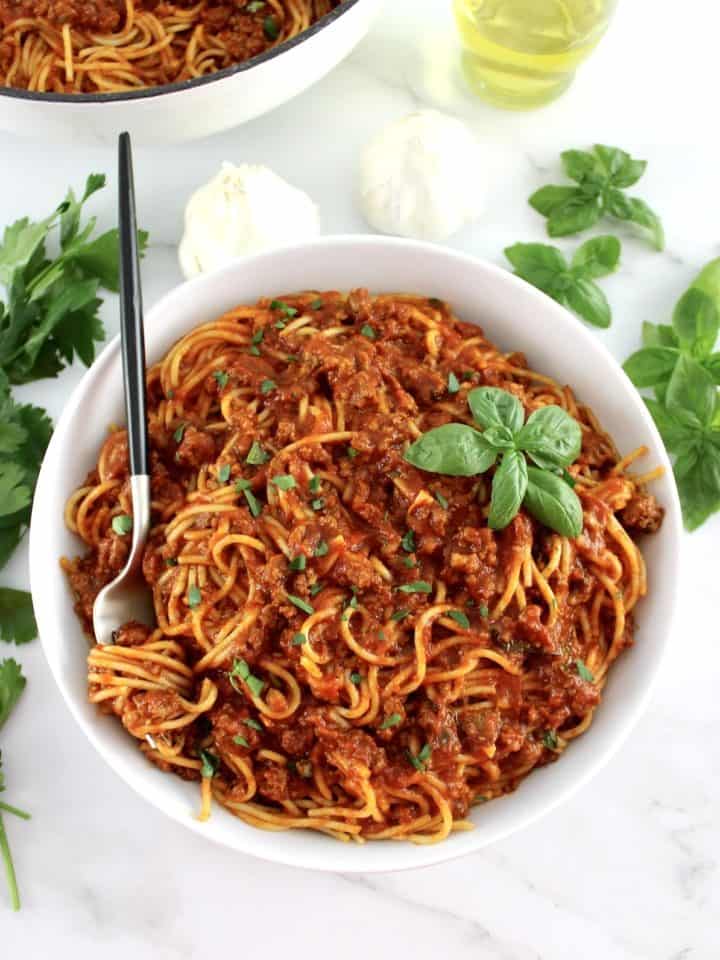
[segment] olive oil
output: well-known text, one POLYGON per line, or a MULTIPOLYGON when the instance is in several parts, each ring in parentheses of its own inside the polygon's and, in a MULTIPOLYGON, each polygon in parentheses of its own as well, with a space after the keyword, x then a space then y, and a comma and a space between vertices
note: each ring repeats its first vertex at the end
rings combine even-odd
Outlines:
POLYGON ((463 47, 462 59, 463 71, 470 88, 484 99, 504 108, 527 109, 545 104, 559 96, 571 83, 577 66, 591 54, 606 30, 617 0, 454 0, 455 13, 463 47))

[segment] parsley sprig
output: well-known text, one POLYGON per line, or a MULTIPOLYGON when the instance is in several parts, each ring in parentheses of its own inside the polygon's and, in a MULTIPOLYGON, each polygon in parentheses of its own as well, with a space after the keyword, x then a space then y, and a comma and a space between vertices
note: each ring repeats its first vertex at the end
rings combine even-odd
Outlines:
POLYGON ((530 206, 547 218, 547 232, 552 238, 575 234, 594 225, 605 216, 634 224, 648 237, 658 251, 664 248, 664 233, 660 219, 642 198, 626 196, 625 189, 635 184, 644 174, 647 162, 633 158, 626 152, 618 148, 596 144, 591 151, 567 150, 560 155, 566 175, 576 182, 577 186, 551 185, 540 188, 529 199, 530 206))
MULTIPOLYGON (((0 728, 1 730, 25 688, 26 682, 19 665, 12 659, 5 659, 0 664, 0 728)), ((13 910, 20 910, 20 900, 14 866, 2 815, 2 812, 11 813, 23 819, 29 819, 29 814, 7 804, 0 802, 0 858, 4 865, 13 910)), ((0 755, 0 793, 5 791, 5 784, 0 755)))
POLYGON ((484 473, 499 462, 493 478, 488 524, 493 529, 502 529, 510 523, 522 506, 540 522, 567 537, 577 537, 582 530, 583 521, 582 506, 572 487, 565 479, 566 469, 580 454, 582 435, 578 424, 561 406, 549 405, 534 411, 526 421, 522 404, 513 394, 499 388, 482 387, 469 391, 468 401, 475 423, 484 428, 482 432, 466 424, 452 423, 430 430, 415 441, 404 454, 404 459, 421 470, 453 476, 472 476, 484 473))

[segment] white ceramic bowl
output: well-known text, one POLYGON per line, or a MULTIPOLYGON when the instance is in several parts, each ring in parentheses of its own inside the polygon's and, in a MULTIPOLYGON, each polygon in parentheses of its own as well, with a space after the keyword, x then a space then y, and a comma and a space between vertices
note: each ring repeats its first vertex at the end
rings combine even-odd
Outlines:
POLYGON ((323 17, 302 34, 247 61, 215 73, 179 83, 124 93, 70 94, 37 93, 0 86, 0 129, 28 137, 41 137, 44 143, 54 140, 78 143, 115 142, 119 131, 128 130, 137 144, 182 142, 231 128, 271 110, 303 91, 322 77, 346 57, 365 34, 382 0, 345 0, 342 5, 323 17))
POLYGON ((173 289, 146 317, 148 360, 158 359, 182 334, 236 305, 263 296, 310 288, 346 290, 361 285, 377 292, 412 291, 447 299, 461 318, 481 325, 500 348, 525 351, 533 367, 575 387, 580 398, 592 406, 623 452, 646 443, 650 451, 646 464, 663 464, 667 475, 652 486, 667 512, 661 531, 643 542, 650 583, 649 596, 638 606, 636 644, 615 664, 601 705, 589 732, 574 743, 558 762, 533 772, 514 793, 474 811, 475 831, 456 833, 440 845, 422 846, 393 842, 348 845, 305 831, 271 833, 252 828, 215 805, 210 821, 202 825, 193 817, 199 801, 198 787, 159 771, 144 758, 134 741, 114 718, 102 717, 86 699, 86 640, 74 615, 69 591, 57 559, 80 552, 82 544, 67 531, 62 520, 65 500, 93 465, 108 424, 124 420, 119 339, 109 344, 72 395, 55 430, 37 485, 30 537, 30 560, 33 600, 45 654, 60 689, 77 722, 106 761, 136 791, 179 822, 202 835, 239 851, 286 864, 342 872, 402 869, 426 865, 473 851, 513 832, 548 812, 586 782, 620 745, 640 715, 669 640, 676 598, 681 528, 679 505, 666 452, 645 406, 621 368, 587 328, 545 295, 498 267, 434 246, 383 237, 333 237, 252 257, 173 289))

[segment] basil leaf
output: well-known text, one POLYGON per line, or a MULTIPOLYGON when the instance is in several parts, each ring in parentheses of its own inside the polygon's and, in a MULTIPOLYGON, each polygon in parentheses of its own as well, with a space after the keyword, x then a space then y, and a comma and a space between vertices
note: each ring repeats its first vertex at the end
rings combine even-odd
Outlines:
POLYGON ((646 321, 642 323, 642 342, 644 347, 654 347, 658 346, 667 347, 679 347, 679 342, 677 336, 672 326, 664 324, 653 324, 646 321))
POLYGON ((704 266, 690 287, 697 289, 706 294, 710 297, 718 310, 720 310, 720 258, 716 258, 704 266))
POLYGON ((655 347, 647 347, 632 354, 623 365, 623 369, 634 385, 640 388, 653 386, 657 384, 666 382, 671 375, 680 354, 679 349, 657 346, 655 347))
POLYGON ((545 468, 564 467, 568 466, 576 460, 580 452, 582 444, 582 432, 578 423, 562 408, 556 405, 548 405, 534 411, 516 437, 517 447, 529 454, 538 465, 545 468))
POLYGON ((550 237, 560 237, 577 233, 596 224, 602 215, 602 197, 587 197, 580 192, 578 196, 569 198, 564 204, 553 210, 547 221, 547 231, 550 237))
POLYGON ((671 413, 659 402, 645 397, 645 402, 650 412, 667 449, 675 453, 679 453, 692 443, 695 437, 702 438, 702 432, 697 428, 690 426, 671 413))
POLYGON ((701 290, 691 287, 683 295, 678 302, 673 313, 673 326, 681 347, 700 360, 707 358, 713 350, 720 328, 720 315, 712 299, 701 290))
POLYGON ((716 384, 720 384, 720 353, 715 352, 710 357, 703 361, 703 367, 710 375, 716 384))
POLYGON ((514 448, 513 432, 507 426, 492 426, 484 431, 483 436, 484 440, 497 450, 506 450, 514 448))
POLYGON ((697 361, 685 354, 681 354, 675 366, 667 388, 666 405, 670 413, 690 414, 693 422, 701 426, 708 426, 712 421, 717 405, 717 390, 711 376, 697 361))
POLYGON ((597 173, 598 169, 598 164, 596 158, 590 153, 586 151, 576 150, 568 150, 561 153, 561 159, 566 175, 571 179, 581 183, 588 175, 597 173))
POLYGON ((533 285, 547 292, 558 274, 567 271, 567 264, 562 252, 553 246, 539 243, 518 243, 504 249, 505 255, 512 265, 517 275, 533 285))
POLYGON ((647 168, 647 161, 633 159, 626 151, 597 144, 593 148, 595 153, 607 174, 609 180, 616 187, 625 188, 631 186, 641 178, 647 168))
POLYGON ((675 472, 686 529, 691 531, 700 526, 712 514, 720 509, 720 450, 712 442, 706 442, 702 448, 693 469, 687 471, 678 476, 677 462, 675 472))
POLYGON ((647 231, 653 244, 658 251, 664 249, 665 241, 663 228, 660 219, 644 201, 639 198, 627 197, 618 189, 613 188, 607 192, 606 198, 607 210, 615 217, 635 224, 647 231))
POLYGON ((577 187, 548 185, 539 189, 531 195, 528 202, 535 210, 543 216, 548 217, 572 198, 577 198, 581 196, 581 192, 577 187))
POLYGON ((562 302, 588 323, 599 328, 608 328, 611 323, 611 310, 604 293, 592 280, 579 278, 564 294, 562 302))
POLYGON ((521 429, 524 419, 524 411, 521 403, 513 394, 503 389, 492 387, 479 387, 470 391, 468 395, 468 403, 474 419, 477 423, 485 428, 506 426, 514 433, 521 429))
POLYGON ((524 506, 535 518, 546 526, 567 537, 578 537, 583 530, 583 515, 581 503, 573 489, 557 475, 530 465, 528 469, 528 478, 527 489, 524 500, 524 506))
POLYGON ((571 265, 574 273, 578 276, 592 279, 602 277, 615 271, 618 267, 621 250, 621 243, 615 236, 606 235, 592 238, 581 245, 574 254, 571 265))
POLYGON ((451 423, 431 430, 424 434, 409 447, 404 455, 404 459, 421 470, 453 476, 472 476, 486 471, 495 461, 498 453, 487 444, 480 432, 464 424, 451 423))
POLYGON ((528 486, 528 467, 524 456, 516 451, 508 451, 503 454, 502 461, 493 478, 490 508, 488 523, 491 529, 499 530, 505 528, 517 514, 522 504, 528 486))

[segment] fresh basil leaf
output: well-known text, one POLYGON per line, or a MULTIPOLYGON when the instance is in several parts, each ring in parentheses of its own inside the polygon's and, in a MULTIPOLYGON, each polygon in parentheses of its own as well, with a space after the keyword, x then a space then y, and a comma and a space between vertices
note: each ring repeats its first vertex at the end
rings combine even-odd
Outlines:
POLYGON ((586 151, 572 149, 561 152, 561 159, 566 175, 571 179, 581 183, 587 176, 598 172, 598 164, 596 158, 590 153, 586 151))
POLYGON ((608 212, 618 219, 631 222, 639 226, 648 232, 650 239, 657 250, 664 249, 665 241, 663 228, 660 219, 644 201, 639 198, 627 197, 619 189, 613 188, 606 193, 606 203, 608 212))
POLYGON ((567 264, 565 258, 560 250, 553 246, 539 243, 518 243, 505 249, 505 255, 512 265, 517 275, 533 285, 547 292, 558 274, 567 270, 567 264))
POLYGON ((483 432, 483 439, 494 448, 497 450, 506 450, 514 448, 514 434, 508 427, 495 425, 488 428, 483 432))
POLYGON ((681 353, 675 348, 657 346, 655 347, 647 347, 633 353, 623 364, 623 369, 634 385, 640 388, 655 386, 657 384, 667 382, 681 353))
POLYGON ((700 429, 689 425, 668 411, 664 405, 657 401, 650 398, 645 398, 645 402, 650 412, 667 449, 674 453, 678 453, 687 448, 688 444, 692 444, 696 437, 701 441, 702 433, 700 429))
POLYGON ((712 443, 706 442, 703 446, 692 469, 678 473, 676 461, 675 474, 686 528, 690 531, 696 529, 712 514, 720 509, 720 449, 712 443))
POLYGON ((612 317, 610 307, 604 293, 594 281, 580 278, 564 293, 562 302, 588 323, 599 328, 606 328, 610 326, 612 317))
POLYGON ((713 379, 714 383, 720 384, 720 353, 715 352, 702 363, 704 368, 710 375, 713 379))
POLYGON ((701 291, 710 297, 718 310, 720 310, 720 258, 716 258, 705 265, 691 285, 691 287, 701 291))
POLYGON ((642 325, 642 342, 644 347, 679 347, 679 342, 677 336, 672 326, 664 324, 654 324, 644 321, 642 325))
POLYGON ((717 405, 717 389, 710 374, 694 358, 682 353, 676 363, 667 388, 666 407, 671 414, 689 414, 701 426, 709 426, 713 419, 717 405))
POLYGON ((499 530, 505 528, 517 514, 522 504, 528 486, 528 467, 524 456, 516 451, 508 451, 503 454, 502 460, 493 478, 488 523, 491 529, 499 530))
POLYGON ((498 453, 487 444, 480 432, 464 424, 451 423, 431 430, 424 434, 409 447, 403 456, 405 460, 421 470, 453 476, 472 476, 486 471, 495 461, 498 453))
POLYGON ((615 271, 618 267, 621 250, 620 240, 610 234, 592 238, 581 245, 574 254, 571 265, 574 273, 578 276, 592 279, 607 275, 615 271))
POLYGON ((529 454, 538 465, 545 468, 560 467, 567 467, 577 459, 582 446, 582 432, 578 422, 562 408, 556 405, 547 405, 533 412, 516 437, 517 447, 529 454))
POLYGON ((720 329, 720 315, 712 299, 700 289, 691 287, 683 295, 678 302, 673 313, 673 327, 682 348, 689 352, 698 360, 703 360, 711 354, 720 329))
POLYGON ((524 420, 524 412, 522 404, 515 395, 503 389, 492 387, 479 387, 470 391, 468 395, 468 403, 474 419, 481 426, 485 428, 507 426, 513 434, 521 428, 524 420))
POLYGON ((546 185, 533 193, 528 202, 535 210, 543 216, 548 217, 567 202, 572 199, 583 196, 577 187, 567 186, 546 185))
POLYGON ((577 196, 571 197, 562 205, 554 209, 548 218, 546 227, 549 237, 559 237, 571 235, 593 226, 597 223, 603 213, 601 197, 586 197, 581 193, 577 196))
POLYGON ((528 477, 527 488, 523 502, 526 509, 540 522, 564 536, 573 537, 579 536, 583 528, 583 517, 582 506, 579 499, 572 488, 561 478, 549 471, 530 466, 527 471, 528 477))
POLYGON ((633 159, 627 152, 616 148, 596 144, 593 149, 601 163, 611 183, 617 187, 626 188, 635 184, 643 175, 647 166, 647 161, 633 159))

